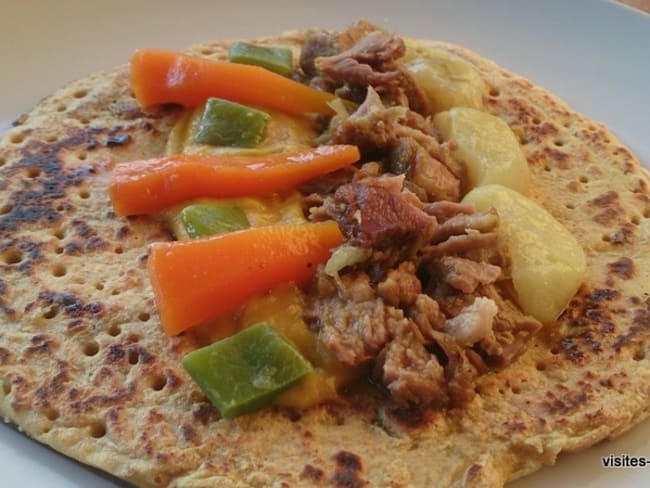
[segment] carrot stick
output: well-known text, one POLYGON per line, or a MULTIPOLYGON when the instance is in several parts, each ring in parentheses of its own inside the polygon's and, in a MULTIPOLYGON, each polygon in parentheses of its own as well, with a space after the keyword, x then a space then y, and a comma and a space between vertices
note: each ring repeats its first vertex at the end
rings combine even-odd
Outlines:
POLYGON ((256 66, 205 59, 169 51, 142 49, 135 52, 131 59, 131 85, 136 98, 142 106, 148 106, 166 103, 176 103, 188 107, 196 107, 210 97, 218 97, 245 104, 250 104, 294 114, 316 113, 328 115, 334 113, 327 103, 334 98, 333 94, 317 90, 260 67, 256 66))
POLYGON ((266 226, 244 230, 198 240, 157 243, 152 245, 147 265, 163 329, 168 335, 175 335, 190 327, 233 311, 250 297, 267 291, 273 287, 286 282, 303 283, 315 273, 317 264, 325 262, 330 256, 331 250, 342 242, 342 236, 337 224, 333 220, 314 224, 266 226))
POLYGON ((116 213, 123 216, 155 213, 175 204, 195 198, 203 197, 226 198, 244 196, 263 196, 290 190, 302 183, 317 176, 331 172, 356 162, 360 157, 358 147, 349 145, 328 145, 289 154, 283 153, 253 157, 184 155, 122 163, 117 165, 113 171, 109 191, 116 213))

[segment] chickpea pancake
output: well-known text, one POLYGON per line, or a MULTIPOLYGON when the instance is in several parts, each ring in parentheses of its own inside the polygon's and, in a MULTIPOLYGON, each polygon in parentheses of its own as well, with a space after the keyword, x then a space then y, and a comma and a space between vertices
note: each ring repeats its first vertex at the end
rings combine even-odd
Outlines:
POLYGON ((72 458, 140 486, 499 486, 555 462, 559 454, 574 452, 625 432, 647 416, 650 406, 649 328, 650 324, 650 200, 648 175, 632 153, 605 128, 577 113, 547 91, 464 48, 440 42, 403 38, 362 21, 341 32, 310 30, 246 42, 266 53, 261 57, 227 42, 209 42, 182 53, 139 52, 128 65, 90 76, 61 89, 16 121, 0 142, 0 413, 31 437, 72 458), (227 90, 214 80, 197 87, 181 67, 201 65, 200 74, 216 70, 234 77, 227 90), (253 274, 232 265, 242 254, 257 265, 253 274), (158 78, 149 78, 148 58, 159 68, 158 78), (260 350, 279 363, 257 361, 260 350), (215 183, 196 193, 213 173, 215 183), (227 249, 242 249, 224 263, 227 249), (181 168, 190 161, 200 176, 181 168), (170 185, 163 171, 176 170, 170 185), (226 369, 241 359, 246 368, 226 369), (243 88, 253 78, 260 86, 243 88))

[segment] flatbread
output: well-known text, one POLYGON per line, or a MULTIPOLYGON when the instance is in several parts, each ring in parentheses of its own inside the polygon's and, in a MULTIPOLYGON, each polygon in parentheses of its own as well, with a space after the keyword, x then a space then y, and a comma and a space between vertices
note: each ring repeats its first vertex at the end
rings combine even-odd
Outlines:
MULTIPOLYGON (((232 419, 221 419, 180 364, 181 357, 196 346, 185 336, 169 338, 161 331, 145 267, 148 243, 172 238, 160 225, 146 218, 116 218, 106 189, 111 169, 117 162, 163 155, 166 137, 181 111, 167 108, 143 113, 131 95, 126 66, 85 78, 60 90, 17 121, 0 143, 0 413, 30 436, 71 457, 140 486, 454 486, 497 486, 554 463, 559 453, 581 450, 603 439, 617 436, 645 418, 650 410, 650 369, 648 351, 650 328, 650 195, 648 175, 632 154, 607 129, 578 114, 548 92, 465 49, 422 40, 421 47, 442 46, 473 62, 490 88, 485 109, 507 121, 520 138, 533 175, 533 195, 579 239, 588 257, 587 279, 567 311, 534 340, 525 354, 504 370, 478 378, 477 396, 465 410, 429 410, 417 416, 399 416, 371 391, 352 391, 342 403, 320 405, 302 413, 274 407, 232 419)), ((192 48, 193 53, 214 58, 226 57, 228 43, 214 42, 192 48)), ((305 34, 289 33, 277 38, 255 41, 290 46, 298 53, 305 34)))

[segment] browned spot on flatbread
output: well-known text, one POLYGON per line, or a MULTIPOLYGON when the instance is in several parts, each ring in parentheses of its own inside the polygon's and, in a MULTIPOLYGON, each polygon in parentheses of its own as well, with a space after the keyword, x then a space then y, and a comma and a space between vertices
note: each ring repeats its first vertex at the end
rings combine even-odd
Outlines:
POLYGON ((39 301, 46 306, 57 305, 66 315, 76 318, 87 316, 92 317, 102 316, 104 312, 104 308, 103 304, 97 301, 91 301, 85 302, 71 292, 63 292, 59 293, 48 290, 44 290, 39 293, 39 301))
POLYGON ((620 278, 627 280, 633 278, 635 271, 634 261, 630 257, 624 256, 617 260, 608 264, 608 268, 609 272, 615 275, 620 278))
POLYGON ((25 352, 33 354, 40 353, 51 353, 58 345, 58 341, 51 337, 44 334, 39 334, 32 337, 31 342, 32 345, 26 348, 25 352))
POLYGON ((367 485, 367 482, 360 477, 363 469, 360 457, 353 453, 341 450, 334 457, 336 464, 335 472, 332 477, 332 481, 337 487, 359 488, 367 485))
POLYGON ((482 468, 483 467, 479 464, 473 463, 467 470, 465 476, 465 482, 469 482, 469 483, 477 481, 479 479, 482 468))
POLYGON ((323 470, 311 464, 306 464, 303 469, 300 475, 301 479, 309 480, 311 482, 320 484, 325 481, 325 474, 323 470))

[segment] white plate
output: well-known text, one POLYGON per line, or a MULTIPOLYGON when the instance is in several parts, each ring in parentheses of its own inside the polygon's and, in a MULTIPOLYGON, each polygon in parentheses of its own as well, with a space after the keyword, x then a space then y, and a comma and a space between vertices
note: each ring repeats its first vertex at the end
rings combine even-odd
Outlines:
MULTIPOLYGON (((590 0, 564 1, 475 1, 439 3, 423 0, 333 0, 309 3, 305 0, 226 2, 219 0, 168 2, 121 0, 102 2, 63 0, 53 2, 0 0, 0 127, 63 84, 88 73, 126 62, 136 47, 178 48, 210 39, 237 38, 276 34, 285 30, 315 26, 341 28, 362 16, 409 36, 440 39, 460 43, 551 90, 584 114, 609 126, 647 164, 650 160, 648 110, 650 106, 650 17, 619 5, 590 0)), ((650 472, 642 469, 602 469, 601 455, 625 454, 650 457, 650 423, 646 422, 625 436, 574 456, 562 456, 558 464, 512 485, 517 488, 574 485, 595 488, 650 485, 650 472)), ((28 439, 6 426, 0 426, 0 473, 2 486, 103 487, 119 486, 119 482, 92 471, 28 439)))

